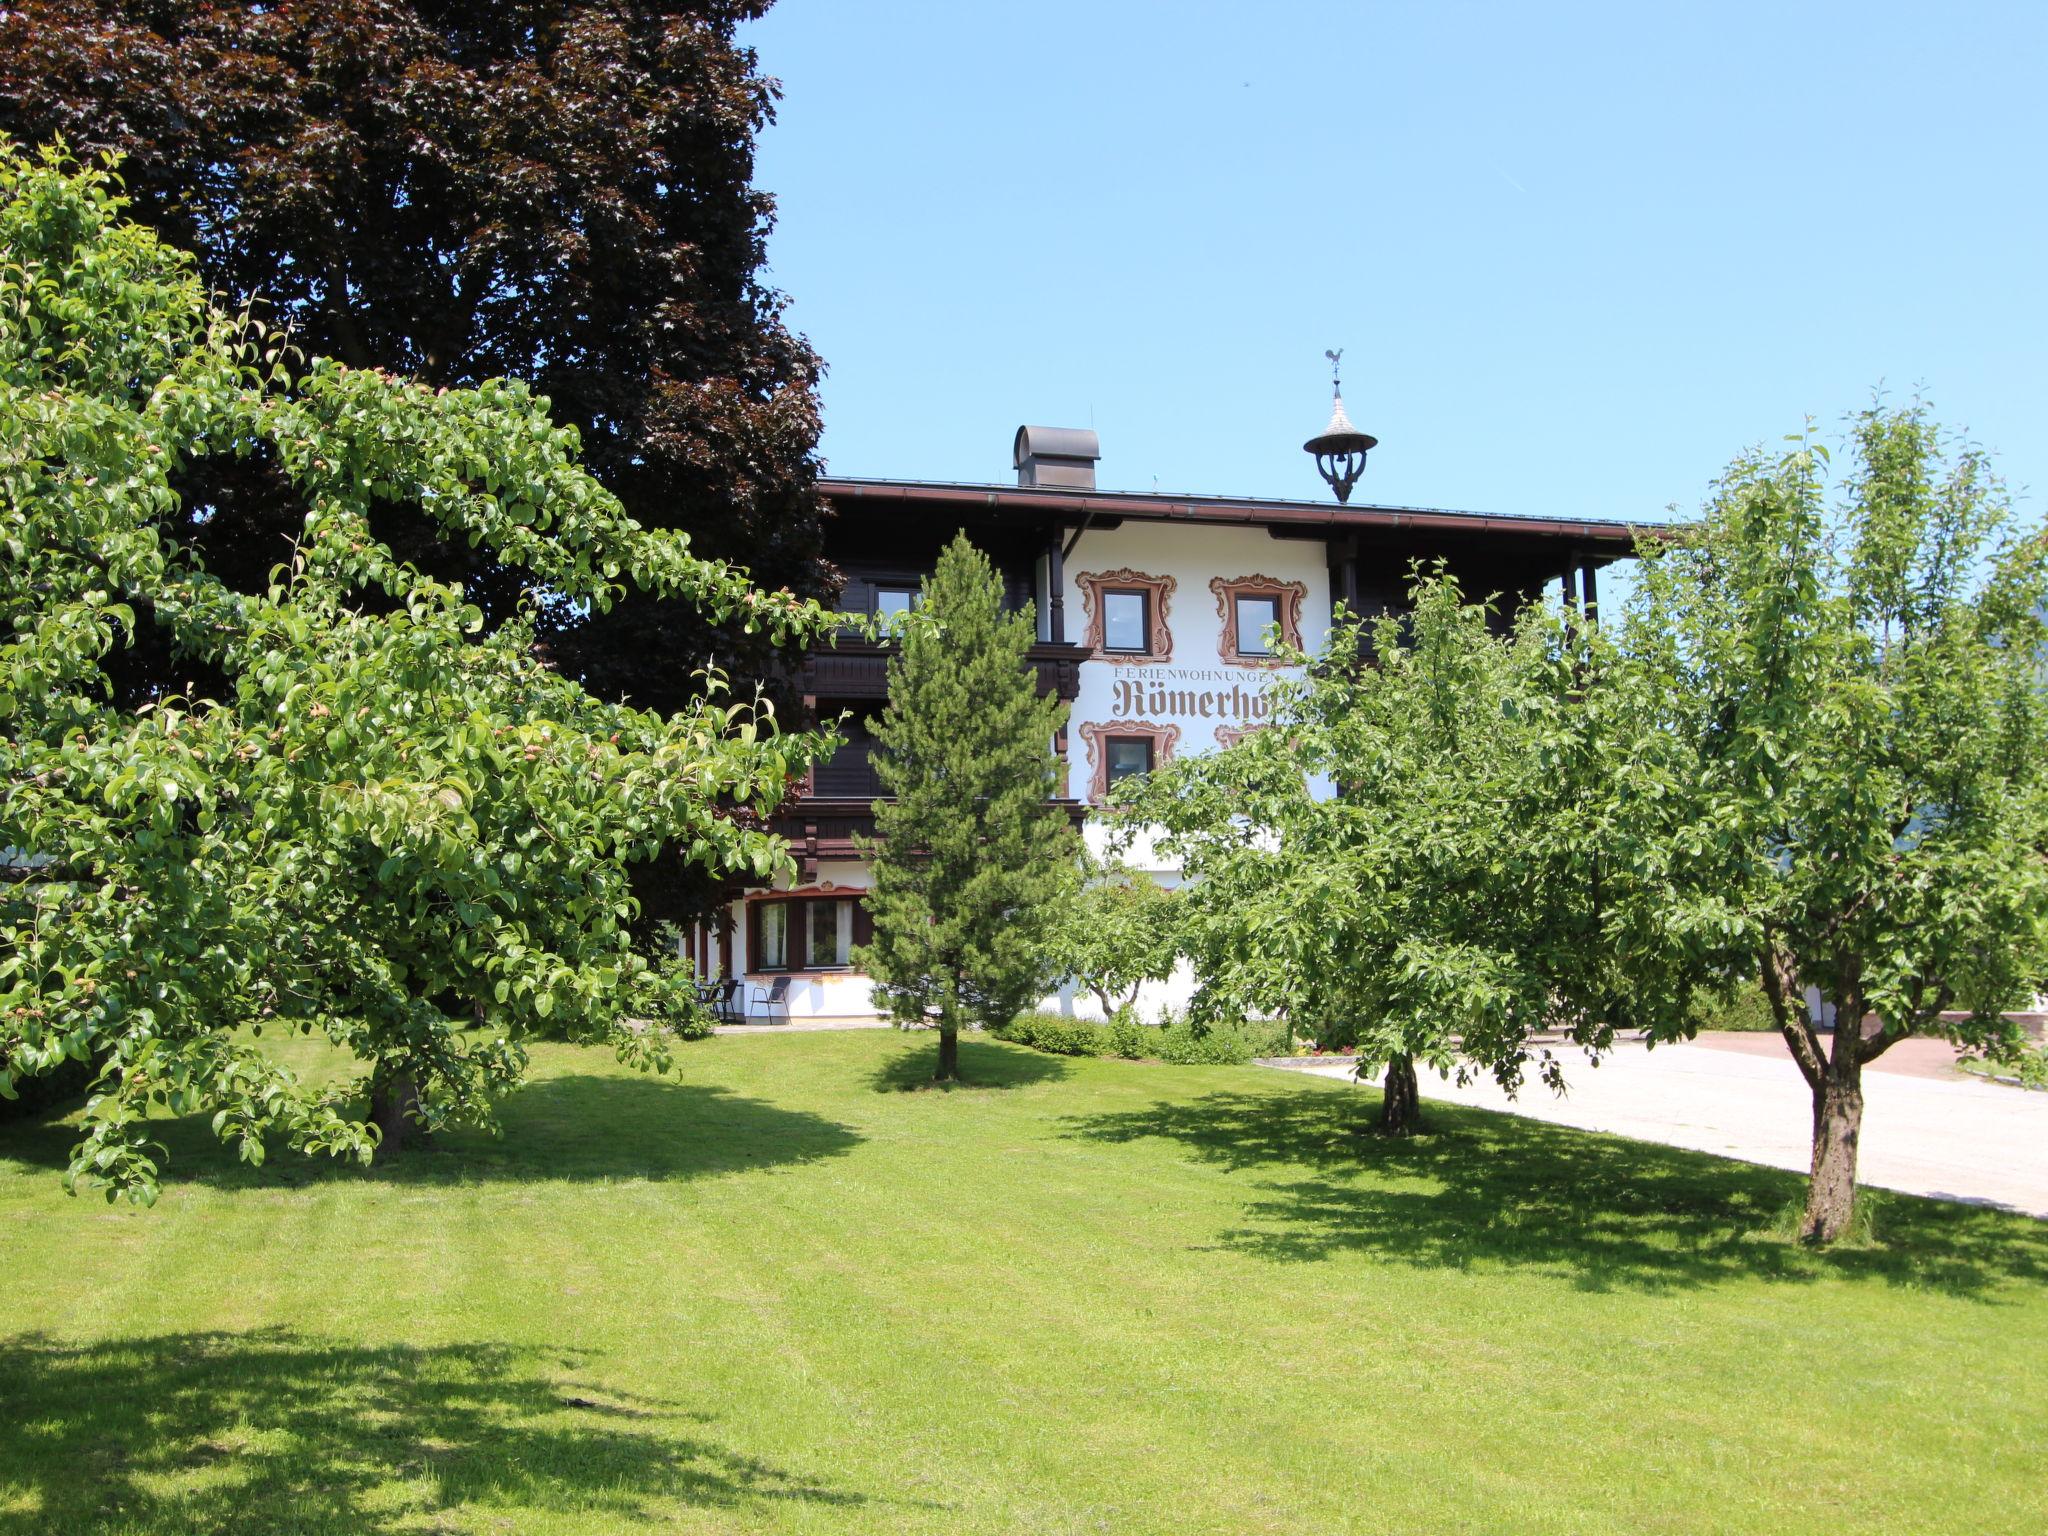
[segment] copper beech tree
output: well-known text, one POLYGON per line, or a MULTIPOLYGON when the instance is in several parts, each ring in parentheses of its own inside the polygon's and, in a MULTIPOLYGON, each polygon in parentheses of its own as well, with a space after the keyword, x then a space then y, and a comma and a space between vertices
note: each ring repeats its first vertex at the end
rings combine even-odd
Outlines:
MULTIPOLYGON (((834 577, 820 554, 822 503, 815 489, 818 361, 759 276, 773 200, 752 186, 755 136, 772 115, 775 87, 733 35, 767 0, 434 3, 430 0, 284 0, 267 5, 190 0, 25 0, 0 8, 0 134, 116 156, 133 217, 195 256, 203 283, 289 330, 300 353, 452 388, 518 378, 580 434, 584 465, 642 526, 689 532, 699 553, 744 565, 758 584, 823 596, 834 577)), ((527 613, 555 664, 606 698, 671 709, 692 693, 694 668, 673 657, 716 658, 736 677, 772 675, 770 637, 642 583, 628 569, 609 608, 555 602, 527 613)), ((301 509, 271 454, 181 465, 183 539, 250 584, 285 557, 298 534, 301 509)), ((520 615, 527 574, 488 545, 446 540, 436 520, 394 498, 373 514, 382 539, 426 573, 459 584, 492 626, 520 615)), ((143 637, 125 663, 145 684, 181 685, 183 663, 143 637)))
POLYGON ((378 508, 395 500, 538 590, 601 612, 631 583, 701 610, 711 622, 787 641, 829 637, 844 620, 693 554, 684 535, 645 528, 576 463, 574 431, 551 424, 544 401, 516 382, 448 390, 320 359, 289 370, 259 328, 209 306, 191 263, 123 216, 108 180, 0 144, 0 988, 0 1095, 71 1060, 100 1068, 69 1177, 152 1199, 160 1176, 145 1117, 152 1107, 211 1115, 215 1132, 257 1161, 271 1138, 305 1150, 365 1156, 414 1127, 489 1121, 493 1097, 519 1081, 527 1036, 544 1026, 658 1065, 670 1034, 626 1028, 625 1015, 688 1021, 688 991, 630 944, 628 867, 671 847, 715 878, 774 879, 787 855, 758 823, 831 741, 776 733, 772 717, 705 678, 696 697, 668 715, 606 702, 539 662, 519 613, 491 629, 461 589, 421 574, 377 535, 378 508), (298 509, 292 540, 272 571, 238 585, 214 569, 175 485, 190 464, 266 459, 298 509), (299 1080, 265 1049, 280 1030, 323 1036, 360 1064, 355 1080, 318 1088, 299 1080), (118 674, 144 636, 191 683, 135 696, 118 674))

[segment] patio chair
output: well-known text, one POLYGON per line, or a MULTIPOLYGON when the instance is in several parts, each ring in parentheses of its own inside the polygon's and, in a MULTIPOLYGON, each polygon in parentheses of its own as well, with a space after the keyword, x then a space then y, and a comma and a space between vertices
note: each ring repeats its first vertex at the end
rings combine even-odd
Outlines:
POLYGON ((738 979, 728 978, 718 984, 712 1006, 714 1016, 722 1023, 741 1023, 745 1021, 745 1000, 743 994, 743 985, 738 979))
POLYGON ((790 1023, 788 1000, 792 977, 785 975, 779 975, 772 978, 771 985, 765 988, 757 987, 753 989, 753 997, 748 1012, 752 1015, 755 1005, 759 1007, 769 1023, 790 1023))

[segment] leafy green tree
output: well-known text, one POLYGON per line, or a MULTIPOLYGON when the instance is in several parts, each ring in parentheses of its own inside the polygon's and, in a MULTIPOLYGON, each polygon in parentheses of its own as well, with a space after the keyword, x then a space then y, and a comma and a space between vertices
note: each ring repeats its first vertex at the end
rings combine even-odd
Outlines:
POLYGON ((1132 1006, 1143 982, 1169 977, 1179 956, 1175 931, 1176 893, 1122 863, 1090 861, 1078 894, 1063 906, 1052 940, 1052 961, 1057 974, 1071 979, 1094 995, 1107 1019, 1132 1006))
POLYGON ((888 702, 876 726, 878 779, 891 797, 874 803, 877 838, 862 849, 873 860, 872 942, 856 954, 894 1018, 911 1025, 935 1018, 940 1035, 937 1080, 958 1078, 958 1032, 964 1025, 1001 1026, 1048 989, 1054 977, 1047 941, 1076 885, 1080 845, 1065 811, 1054 804, 1057 764, 1052 745, 1066 708, 1056 696, 1041 696, 1028 654, 1036 630, 1030 610, 1004 615, 1000 578, 962 532, 943 553, 921 592, 922 623, 908 627, 890 664, 888 702))
POLYGON ((1448 1072, 1487 1071, 1512 1090, 1530 1067, 1558 1087, 1561 1063, 1530 1036, 1554 1028, 1594 1051, 1611 1043, 1614 973, 1605 961, 1582 821, 1586 764, 1594 760, 1569 704, 1574 683, 1557 618, 1533 611, 1512 637, 1493 634, 1485 606, 1466 602, 1453 577, 1438 571, 1415 584, 1412 614, 1363 623, 1342 617, 1300 680, 1277 685, 1271 726, 1218 753, 1180 759, 1149 776, 1130 801, 1135 821, 1152 824, 1186 871, 1179 935, 1197 970, 1199 1011, 1221 1017, 1279 1013, 1320 1033, 1327 1022, 1355 1025, 1361 1066, 1387 1064, 1380 1127, 1404 1135, 1418 1125, 1418 1061, 1448 1072))
MULTIPOLYGON (((784 322, 784 300, 760 279, 774 200, 752 186, 755 136, 771 118, 776 91, 734 29, 768 9, 765 0, 593 0, 450 5, 439 0, 289 0, 263 5, 174 0, 23 0, 0 8, 0 133, 117 155, 134 217, 195 257, 208 288, 257 299, 304 352, 456 389, 514 377, 551 402, 553 419, 578 429, 584 463, 642 526, 688 531, 699 553, 745 564, 759 584, 822 596, 834 577, 822 557, 815 354, 784 322)), ((695 659, 718 655, 737 676, 767 676, 770 639, 623 572, 623 599, 602 609, 559 603, 530 613, 557 666, 605 697, 672 710, 694 690, 695 659)), ((183 540, 205 550, 213 569, 264 572, 287 555, 303 511, 267 456, 189 461, 181 470, 183 540)), ((390 497, 377 510, 379 533, 422 571, 461 585, 492 626, 519 616, 528 573, 489 544, 446 540, 431 514, 390 497)), ((143 638, 126 662, 177 688, 179 659, 143 638)))
POLYGON ((191 263, 128 221, 103 174, 71 174, 53 151, 33 160, 0 141, 0 889, 0 1094, 71 1059, 102 1064, 70 1177, 153 1199, 159 1174, 146 1137, 149 1108, 212 1113, 215 1131, 258 1161, 271 1134, 305 1150, 369 1156, 379 1131, 391 1146, 406 1126, 490 1121, 492 1098, 519 1080, 526 1036, 548 1026, 658 1064, 666 1036, 625 1027, 628 1012, 675 1016, 688 1002, 629 943, 627 866, 674 845, 715 876, 769 877, 788 867, 780 844, 731 811, 771 809, 827 743, 774 732, 772 719, 716 691, 668 717, 603 702, 538 662, 522 619, 488 630, 460 590, 420 575, 376 535, 378 504, 399 499, 547 593, 602 610, 629 580, 699 606, 716 620, 785 637, 825 635, 839 619, 691 554, 684 536, 644 529, 574 462, 575 433, 550 425, 543 401, 513 382, 442 392, 386 373, 317 360, 290 374, 261 328, 209 308, 191 263), (267 460, 296 497, 301 519, 276 568, 245 590, 212 570, 174 486, 182 467, 201 457, 267 460), (362 1064, 357 1081, 312 1089, 265 1054, 263 1035, 284 1029, 324 1035, 362 1064), (147 633, 196 685, 174 691, 125 689, 121 659, 147 633))
MULTIPOLYGON (((1608 930, 1647 993, 1677 997, 1686 986, 1743 973, 1758 978, 1812 1098, 1812 1179, 1801 1230, 1810 1241, 1836 1240, 1851 1222, 1865 1067, 1905 1038, 1931 1033, 2006 1061, 2026 1055, 2022 1032, 2000 1012, 2026 1005, 2048 971, 2048 704, 2042 676, 2047 559, 2039 532, 2018 528, 2006 495, 1977 448, 1950 445, 1920 405, 1897 411, 1874 406, 1853 419, 1853 465, 1830 504, 1826 449, 1807 438, 1777 457, 1752 452, 1730 465, 1695 529, 1646 550, 1637 596, 1607 655, 1593 654, 1589 702, 1607 719, 1608 930), (1808 986, 1834 1008, 1832 1036, 1809 1016, 1808 986)), ((1683 1007, 1648 1021, 1660 1037, 1691 1032, 1683 1007)))

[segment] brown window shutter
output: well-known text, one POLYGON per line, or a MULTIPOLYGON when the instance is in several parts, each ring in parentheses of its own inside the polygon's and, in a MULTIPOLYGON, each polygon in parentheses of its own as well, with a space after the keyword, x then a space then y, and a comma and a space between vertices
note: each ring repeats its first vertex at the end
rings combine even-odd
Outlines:
POLYGON ((855 899, 852 927, 852 943, 856 946, 865 946, 873 943, 873 925, 865 897, 855 899))
POLYGON ((748 970, 757 972, 763 969, 762 962, 761 927, 760 913, 762 904, 758 902, 748 902, 745 907, 746 917, 746 957, 748 970))

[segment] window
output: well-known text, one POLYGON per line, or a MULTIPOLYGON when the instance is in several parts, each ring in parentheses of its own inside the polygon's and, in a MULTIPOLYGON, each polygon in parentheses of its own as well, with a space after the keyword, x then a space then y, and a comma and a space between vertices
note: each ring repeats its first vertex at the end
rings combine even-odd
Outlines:
POLYGON ((1226 663, 1267 668, 1281 666, 1282 660, 1268 632, 1277 629, 1279 645, 1296 652, 1304 649, 1300 618, 1307 594, 1306 583, 1252 574, 1211 580, 1209 585, 1216 598, 1220 623, 1217 643, 1220 656, 1226 663))
POLYGON ((1106 760, 1106 784, 1113 788, 1120 780, 1149 773, 1154 765, 1154 741, 1149 737, 1107 737, 1104 741, 1106 760))
POLYGON ((1154 576, 1127 567, 1106 571, 1081 571, 1073 577, 1086 613, 1085 647, 1092 653, 1121 665, 1154 665, 1171 662, 1174 649, 1168 618, 1176 582, 1172 576, 1154 576))
POLYGON ((815 969, 847 966, 850 962, 854 903, 848 899, 804 902, 808 921, 807 967, 815 969))
POLYGON ((759 953, 754 962, 754 970, 773 970, 785 968, 788 963, 788 918, 791 904, 776 902, 764 904, 759 908, 759 953))
POLYGON ((1274 653, 1268 638, 1268 631, 1279 623, 1279 603, 1277 597, 1240 595, 1235 598, 1235 641, 1238 654, 1249 656, 1268 656, 1274 653))
POLYGON ((1083 721, 1078 732, 1086 745, 1090 767, 1088 803, 1099 806, 1107 804, 1111 789, 1123 779, 1144 775, 1171 761, 1182 729, 1176 723, 1121 719, 1111 722, 1083 721))
POLYGON ((1103 647, 1105 651, 1144 654, 1149 650, 1149 622, 1147 594, 1142 591, 1111 590, 1103 592, 1103 647))
POLYGON ((898 616, 907 613, 917 606, 920 594, 917 588, 899 585, 891 586, 878 585, 875 590, 875 613, 884 618, 898 616))
POLYGON ((793 897, 749 901, 750 934, 749 969, 754 972, 845 969, 851 966, 853 947, 872 942, 872 927, 862 901, 854 897, 793 897))

